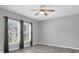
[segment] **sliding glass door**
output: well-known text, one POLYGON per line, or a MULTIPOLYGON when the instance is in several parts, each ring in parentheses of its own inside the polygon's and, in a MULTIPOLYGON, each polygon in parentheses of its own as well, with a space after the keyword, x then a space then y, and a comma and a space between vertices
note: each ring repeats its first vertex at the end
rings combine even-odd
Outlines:
POLYGON ((32 28, 31 23, 24 22, 23 20, 16 20, 11 18, 5 17, 4 16, 5 20, 5 34, 4 47, 4 51, 5 53, 10 51, 13 50, 18 49, 22 49, 27 46, 32 46, 32 42, 31 33, 31 26, 32 28))
POLYGON ((24 47, 28 46, 31 41, 31 24, 29 23, 24 22, 23 25, 23 33, 24 37, 23 35, 24 41, 24 47))
POLYGON ((9 50, 19 49, 19 45, 20 37, 20 22, 12 19, 8 19, 8 40, 9 46, 9 50))

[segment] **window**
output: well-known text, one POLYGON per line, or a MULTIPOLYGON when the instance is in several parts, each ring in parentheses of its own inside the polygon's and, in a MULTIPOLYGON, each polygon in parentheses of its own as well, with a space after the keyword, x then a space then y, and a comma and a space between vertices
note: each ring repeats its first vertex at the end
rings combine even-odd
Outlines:
POLYGON ((24 22, 23 25, 24 37, 24 42, 30 42, 31 38, 31 24, 29 23, 24 22))
POLYGON ((14 44, 19 43, 20 33, 20 22, 15 20, 9 19, 8 20, 8 38, 9 44, 14 44))

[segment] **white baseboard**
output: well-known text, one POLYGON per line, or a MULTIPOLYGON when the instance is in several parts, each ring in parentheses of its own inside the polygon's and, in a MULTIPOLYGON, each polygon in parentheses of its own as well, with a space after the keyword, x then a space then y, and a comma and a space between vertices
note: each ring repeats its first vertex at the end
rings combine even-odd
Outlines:
POLYGON ((79 48, 72 47, 66 46, 58 45, 48 44, 44 43, 40 43, 38 44, 46 45, 53 46, 65 48, 72 49, 79 50, 79 48))
POLYGON ((32 45, 37 45, 39 43, 35 43, 32 45))

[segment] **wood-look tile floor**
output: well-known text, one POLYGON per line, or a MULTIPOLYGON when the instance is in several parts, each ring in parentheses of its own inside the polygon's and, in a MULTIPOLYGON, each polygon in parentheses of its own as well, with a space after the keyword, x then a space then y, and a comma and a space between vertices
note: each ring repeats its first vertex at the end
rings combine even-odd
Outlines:
POLYGON ((30 46, 23 49, 19 49, 14 51, 10 51, 10 53, 79 53, 79 50, 72 49, 64 48, 53 46, 42 45, 38 44, 39 45, 30 46))

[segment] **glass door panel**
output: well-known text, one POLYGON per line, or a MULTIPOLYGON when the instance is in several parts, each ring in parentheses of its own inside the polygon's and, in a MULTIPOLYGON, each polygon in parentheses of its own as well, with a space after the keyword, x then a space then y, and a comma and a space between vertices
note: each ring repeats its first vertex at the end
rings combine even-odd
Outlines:
POLYGON ((8 35, 9 47, 9 52, 10 50, 19 49, 19 45, 20 35, 20 22, 12 19, 8 19, 8 35))
POLYGON ((23 33, 24 37, 23 36, 24 40, 24 47, 25 47, 31 44, 29 44, 31 40, 31 24, 29 23, 24 22, 23 25, 23 31, 24 35, 23 33))

